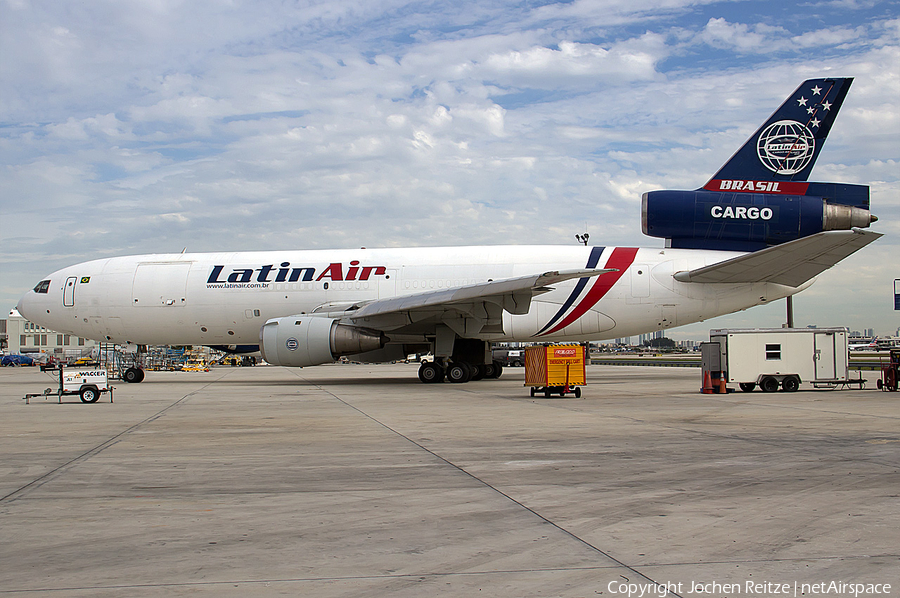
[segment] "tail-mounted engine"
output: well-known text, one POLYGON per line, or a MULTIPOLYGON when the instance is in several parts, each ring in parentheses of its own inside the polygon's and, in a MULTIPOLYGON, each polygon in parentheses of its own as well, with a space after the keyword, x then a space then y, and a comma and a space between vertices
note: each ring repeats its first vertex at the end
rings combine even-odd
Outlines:
POLYGON ((642 230, 646 235, 667 239, 667 247, 684 248, 753 251, 825 231, 867 227, 878 218, 869 213, 869 187, 861 185, 821 183, 786 183, 758 182, 755 190, 731 188, 753 181, 712 181, 718 190, 706 188, 693 191, 652 191, 642 195, 642 230), (785 194, 782 188, 793 184, 798 194, 785 194))
POLYGON ((269 319, 260 329, 260 350, 265 361, 274 365, 301 367, 329 363, 344 355, 352 355, 382 349, 388 340, 382 332, 341 324, 332 319, 305 315, 269 319))

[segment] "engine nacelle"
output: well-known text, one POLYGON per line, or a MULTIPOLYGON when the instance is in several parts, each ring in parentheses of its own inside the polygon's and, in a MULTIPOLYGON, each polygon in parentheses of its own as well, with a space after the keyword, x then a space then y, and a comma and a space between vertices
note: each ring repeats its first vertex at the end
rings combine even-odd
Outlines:
POLYGON ((341 324, 332 319, 305 315, 269 319, 260 329, 260 350, 265 361, 274 365, 298 367, 317 365, 332 362, 343 355, 349 355, 378 350, 383 347, 388 340, 382 332, 341 324))
POLYGON ((823 195, 789 195, 769 193, 714 191, 703 189, 692 191, 655 191, 642 194, 642 229, 646 235, 668 239, 668 247, 753 251, 829 230, 847 230, 857 227, 862 228, 877 220, 868 210, 868 187, 857 185, 806 183, 802 185, 823 195))

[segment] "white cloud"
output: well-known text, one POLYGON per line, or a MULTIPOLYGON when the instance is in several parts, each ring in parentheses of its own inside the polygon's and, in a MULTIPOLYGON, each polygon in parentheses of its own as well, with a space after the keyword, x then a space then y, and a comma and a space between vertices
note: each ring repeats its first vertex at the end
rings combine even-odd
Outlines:
MULTIPOLYGON (((586 227, 598 244, 663 244, 640 236, 639 194, 653 188, 699 187, 804 77, 832 74, 857 77, 814 175, 870 185, 880 230, 895 231, 900 218, 897 189, 900 20, 839 7, 830 21, 802 26, 793 21, 709 18, 717 7, 685 0, 557 3, 537 7, 476 3, 361 2, 340 0, 291 6, 266 3, 97 2, 62 10, 54 5, 7 5, 0 20, 0 86, 4 91, 0 112, 1 176, 4 301, 9 304, 43 272, 86 257, 135 252, 258 248, 540 242, 568 243, 586 227), (82 234, 77 214, 96 208, 105 220, 93 234, 82 234), (17 223, 37 223, 26 235, 17 223)), ((897 251, 897 242, 887 236, 876 245, 897 251)), ((873 278, 890 276, 887 264, 873 278)))

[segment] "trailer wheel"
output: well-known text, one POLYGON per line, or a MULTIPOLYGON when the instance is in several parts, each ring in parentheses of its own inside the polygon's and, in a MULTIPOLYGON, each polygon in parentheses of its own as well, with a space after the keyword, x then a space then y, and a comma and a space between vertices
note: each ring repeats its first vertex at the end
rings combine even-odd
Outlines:
POLYGON ((580 387, 576 387, 574 390, 574 394, 575 398, 581 398, 581 389, 580 387))
POLYGON ((91 386, 87 386, 81 389, 80 394, 81 401, 85 403, 95 403, 99 399, 100 395, 99 390, 95 387, 91 386))
POLYGON ((756 383, 739 383, 739 386, 742 392, 752 392, 754 391, 756 387, 756 383))
POLYGON ((800 384, 800 380, 795 376, 789 376, 783 380, 782 387, 785 392, 796 392, 799 388, 800 384))
POLYGON ((535 387, 531 387, 530 391, 530 395, 531 397, 535 397, 536 395, 536 389, 535 387))
POLYGON ((762 391, 769 393, 778 391, 779 384, 777 379, 771 376, 765 376, 760 382, 760 387, 762 391))

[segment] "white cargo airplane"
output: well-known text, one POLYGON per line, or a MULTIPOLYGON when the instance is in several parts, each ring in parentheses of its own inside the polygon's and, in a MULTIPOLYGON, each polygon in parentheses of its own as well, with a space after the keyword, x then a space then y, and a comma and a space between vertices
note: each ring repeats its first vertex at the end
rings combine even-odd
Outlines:
MULTIPOLYGON (((414 352, 433 351, 436 360, 421 365, 419 376, 423 382, 458 381, 499 376, 501 367, 491 359, 491 341, 579 341, 609 339, 688 324, 780 299, 806 289, 818 274, 882 235, 859 229, 871 223, 868 186, 807 182, 808 176, 853 79, 846 78, 806 80, 703 188, 692 191, 653 191, 643 195, 642 222, 644 233, 667 239, 665 248, 554 246, 508 246, 248 252, 143 255, 92 260, 54 272, 21 297, 18 312, 46 328, 124 345, 208 345, 234 350, 259 350, 270 365, 307 366, 331 362, 347 354, 364 361, 393 361, 414 352)), ((128 381, 141 381, 144 372, 134 368, 125 374, 128 381)))

